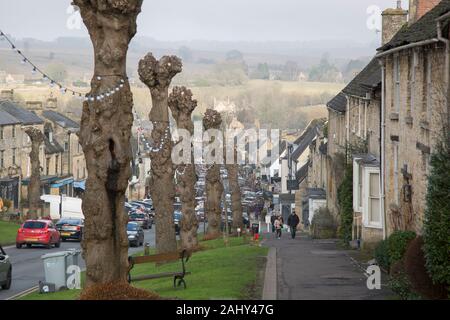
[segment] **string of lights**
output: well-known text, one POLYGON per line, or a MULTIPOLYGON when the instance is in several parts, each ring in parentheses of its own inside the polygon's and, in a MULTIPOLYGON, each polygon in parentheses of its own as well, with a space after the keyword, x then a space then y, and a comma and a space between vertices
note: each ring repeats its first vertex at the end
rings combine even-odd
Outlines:
MULTIPOLYGON (((42 80, 49 83, 49 87, 59 87, 61 94, 71 93, 73 97, 78 99, 92 102, 96 101, 100 101, 120 91, 124 86, 125 82, 124 78, 120 79, 114 87, 105 90, 98 94, 94 95, 86 95, 83 93, 66 87, 61 83, 55 80, 51 77, 35 64, 26 56, 24 54, 4 32, 0 29, 0 40, 6 40, 9 44, 14 52, 19 55, 21 60, 21 64, 25 65, 29 65, 31 68, 31 72, 34 76, 34 74, 38 73, 42 76, 42 80)), ((99 82, 108 75, 102 76, 97 74, 96 78, 99 82)))
MULTIPOLYGON (((156 153, 162 150, 165 144, 169 137, 170 130, 170 126, 167 126, 159 142, 155 144, 156 145, 152 147, 145 137, 146 136, 142 136, 142 141, 145 145, 145 149, 150 152, 156 153)), ((138 133, 144 130, 144 129, 141 125, 141 120, 139 116, 135 110, 133 111, 134 115, 134 116, 138 123, 138 133)), ((152 121, 153 125, 154 126, 156 125, 155 124, 159 123, 159 121, 152 121)))

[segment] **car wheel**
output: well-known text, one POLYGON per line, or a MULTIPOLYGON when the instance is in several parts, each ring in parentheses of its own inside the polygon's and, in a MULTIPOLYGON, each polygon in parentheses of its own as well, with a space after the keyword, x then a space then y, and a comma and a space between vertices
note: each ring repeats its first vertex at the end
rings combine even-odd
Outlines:
POLYGON ((65 238, 61 238, 62 242, 66 242, 67 239, 65 238))
POLYGON ((55 247, 58 248, 60 248, 61 244, 61 240, 59 240, 56 244, 55 242, 55 247))
POLYGON ((47 249, 51 249, 52 247, 52 245, 50 241, 49 244, 45 245, 46 250, 47 249))
POLYGON ((21 249, 22 248, 22 244, 18 243, 16 243, 16 247, 17 249, 21 249))
POLYGON ((6 282, 5 284, 1 286, 3 290, 9 290, 11 286, 12 280, 12 272, 11 267, 8 271, 7 278, 6 277, 6 282))
POLYGON ((31 248, 32 246, 32 244, 26 244, 27 249, 28 248, 31 248))

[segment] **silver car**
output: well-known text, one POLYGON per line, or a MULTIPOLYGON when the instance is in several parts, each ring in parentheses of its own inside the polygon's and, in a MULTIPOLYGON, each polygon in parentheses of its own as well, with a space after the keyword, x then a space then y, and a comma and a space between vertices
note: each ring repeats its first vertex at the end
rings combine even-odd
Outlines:
POLYGON ((134 222, 129 222, 127 226, 127 234, 129 242, 129 245, 132 246, 138 247, 143 245, 144 241, 144 232, 142 228, 138 223, 134 222))
POLYGON ((6 290, 10 289, 11 284, 12 280, 12 268, 9 257, 5 252, 1 246, 0 247, 0 285, 3 290, 6 290))

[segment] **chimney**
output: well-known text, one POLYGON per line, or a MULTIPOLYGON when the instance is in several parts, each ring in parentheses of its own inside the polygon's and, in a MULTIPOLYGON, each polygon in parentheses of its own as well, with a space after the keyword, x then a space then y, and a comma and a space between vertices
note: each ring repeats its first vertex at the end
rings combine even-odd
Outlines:
POLYGON ((393 9, 394 8, 388 8, 382 12, 382 46, 389 42, 394 36, 402 27, 407 22, 408 12, 402 9, 401 5, 401 1, 397 1, 397 8, 393 9))
POLYGON ((409 25, 413 24, 426 14, 428 12, 441 2, 441 0, 409 0, 409 25))
POLYGON ((43 105, 41 101, 26 101, 26 106, 27 110, 32 111, 36 111, 34 112, 41 116, 43 109, 43 105))
POLYGON ((57 109, 57 98, 55 98, 51 97, 47 99, 45 108, 48 109, 57 109))
POLYGON ((13 101, 14 95, 14 90, 12 89, 10 90, 2 90, 0 96, 1 99, 13 101))

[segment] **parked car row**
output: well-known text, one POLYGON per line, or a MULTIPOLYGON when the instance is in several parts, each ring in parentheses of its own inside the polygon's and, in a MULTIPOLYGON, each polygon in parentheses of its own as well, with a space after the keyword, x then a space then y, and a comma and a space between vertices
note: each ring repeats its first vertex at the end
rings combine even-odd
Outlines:
POLYGON ((50 220, 41 219, 35 220, 26 220, 17 231, 16 240, 16 246, 19 250, 24 245, 30 248, 34 245, 42 245, 48 248, 55 246, 56 248, 60 248, 61 241, 65 241, 70 239, 80 241, 83 239, 84 220, 76 218, 62 218, 55 224, 50 220))

